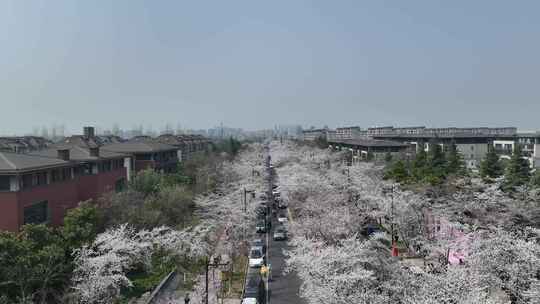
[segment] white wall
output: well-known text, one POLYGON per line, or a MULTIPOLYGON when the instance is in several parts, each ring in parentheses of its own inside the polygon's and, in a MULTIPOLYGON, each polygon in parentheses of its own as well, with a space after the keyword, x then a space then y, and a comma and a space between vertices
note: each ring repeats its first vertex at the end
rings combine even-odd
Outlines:
POLYGON ((126 169, 127 180, 130 181, 131 179, 132 172, 131 163, 131 158, 129 157, 125 157, 124 160, 124 166, 126 169))

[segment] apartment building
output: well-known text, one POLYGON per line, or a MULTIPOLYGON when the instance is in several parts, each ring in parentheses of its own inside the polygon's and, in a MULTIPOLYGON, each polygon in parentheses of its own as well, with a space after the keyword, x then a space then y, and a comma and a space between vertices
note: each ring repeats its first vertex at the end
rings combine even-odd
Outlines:
POLYGON ((314 141, 319 138, 322 138, 327 139, 327 137, 328 129, 309 129, 311 130, 306 130, 302 131, 303 139, 305 141, 314 141))
POLYGON ((157 137, 156 140, 158 142, 176 147, 178 149, 177 156, 180 161, 185 161, 190 159, 197 154, 203 153, 209 150, 210 140, 206 138, 201 135, 182 135, 164 134, 157 137))
POLYGON ((350 127, 344 127, 336 128, 335 132, 336 134, 335 139, 338 140, 348 140, 362 138, 367 136, 367 130, 363 130, 358 126, 352 126, 350 127))
POLYGON ((533 166, 540 167, 539 155, 540 151, 540 133, 518 133, 516 127, 489 128, 485 127, 473 128, 458 128, 454 127, 444 128, 408 127, 400 128, 386 127, 383 133, 379 130, 368 131, 374 139, 384 139, 404 142, 414 145, 418 149, 430 150, 430 145, 436 144, 441 145, 445 151, 450 145, 455 144, 459 152, 463 155, 467 168, 477 168, 488 151, 488 146, 493 145, 499 154, 504 158, 511 154, 515 144, 521 144, 525 155, 533 166))
POLYGON ((58 147, 58 150, 49 149, 30 154, 6 152, 0 152, 0 206, 0 230, 17 231, 22 225, 32 223, 39 224, 43 223, 55 226, 61 225, 68 210, 77 206, 80 201, 97 198, 105 192, 122 190, 127 176, 127 172, 123 165, 124 161, 123 155, 113 155, 106 153, 100 156, 88 151, 73 147, 58 147))
POLYGON ((131 165, 129 166, 136 172, 147 169, 153 169, 162 172, 172 172, 177 169, 177 164, 179 161, 177 152, 178 148, 177 147, 161 143, 151 138, 145 137, 137 137, 125 142, 108 144, 101 147, 101 151, 113 152, 123 154, 130 156, 131 165))
POLYGON ((51 148, 31 153, 30 155, 49 158, 56 158, 60 157, 64 160, 78 163, 75 174, 78 178, 78 197, 80 201, 92 199, 96 199, 104 193, 112 191, 120 191, 126 187, 128 181, 132 175, 131 168, 130 156, 123 154, 102 150, 98 147, 86 147, 75 145, 56 145, 51 148))

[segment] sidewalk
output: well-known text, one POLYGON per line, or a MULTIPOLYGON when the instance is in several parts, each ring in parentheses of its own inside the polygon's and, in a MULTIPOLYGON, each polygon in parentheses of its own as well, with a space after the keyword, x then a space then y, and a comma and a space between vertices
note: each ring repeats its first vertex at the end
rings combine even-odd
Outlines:
MULTIPOLYGON (((210 269, 208 276, 208 304, 240 304, 242 299, 218 299, 218 293, 221 288, 221 282, 219 274, 220 270, 218 269, 210 269)), ((190 304, 196 304, 205 303, 205 291, 206 279, 205 274, 198 275, 197 283, 194 291, 190 292, 190 297, 191 299, 190 304)), ((223 263, 230 262, 230 258, 226 251, 226 245, 229 241, 224 229, 223 229, 220 236, 213 255, 212 254, 211 261, 216 257, 220 255, 220 262, 223 263)), ((162 302, 165 303, 177 304, 178 303, 183 304, 185 294, 175 294, 173 300, 167 299, 167 300, 172 302, 162 302)))

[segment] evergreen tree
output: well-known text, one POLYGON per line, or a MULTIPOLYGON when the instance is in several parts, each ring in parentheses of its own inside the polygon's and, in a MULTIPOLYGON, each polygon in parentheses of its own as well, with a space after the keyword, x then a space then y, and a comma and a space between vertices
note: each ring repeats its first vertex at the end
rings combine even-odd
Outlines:
POLYGON ((392 161, 392 154, 389 152, 388 151, 385 155, 385 162, 389 163, 390 162, 392 161))
POLYGON ((503 168, 498 156, 492 145, 488 146, 488 151, 485 157, 482 161, 480 165, 480 174, 484 179, 489 178, 496 178, 500 177, 504 173, 503 168))
POLYGON ((457 146, 453 143, 452 143, 448 152, 446 156, 446 164, 447 162, 446 170, 446 174, 464 175, 466 171, 465 168, 465 164, 463 158, 461 154, 457 149, 457 146))
POLYGON ((385 178, 388 179, 393 179, 397 181, 398 182, 402 183, 407 181, 409 177, 409 173, 404 162, 401 160, 397 160, 397 161, 393 163, 385 173, 385 178))
POLYGON ((505 182, 504 186, 505 190, 511 190, 515 187, 523 185, 529 182, 530 174, 530 169, 528 161, 522 157, 522 149, 520 145, 516 144, 511 158, 506 169, 505 176, 505 182))
POLYGON ((425 174, 425 170, 427 162, 427 154, 423 148, 423 146, 418 153, 417 153, 415 158, 412 162, 412 176, 416 182, 422 180, 425 174))
POLYGON ((432 184, 438 184, 445 178, 446 168, 446 161, 445 156, 440 145, 434 143, 430 144, 430 149, 427 156, 427 162, 425 174, 424 179, 425 180, 432 184))

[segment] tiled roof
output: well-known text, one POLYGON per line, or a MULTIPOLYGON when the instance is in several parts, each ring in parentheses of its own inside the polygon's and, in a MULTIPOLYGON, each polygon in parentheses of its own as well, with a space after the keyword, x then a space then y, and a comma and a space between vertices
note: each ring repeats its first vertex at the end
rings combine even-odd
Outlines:
POLYGON ((156 138, 157 141, 163 143, 171 145, 181 145, 186 143, 195 142, 210 142, 210 140, 201 135, 179 135, 167 134, 163 134, 156 138))
POLYGON ((32 155, 16 153, 6 152, 0 152, 0 172, 13 172, 26 171, 36 169, 40 169, 44 168, 65 166, 70 164, 69 162, 54 158, 44 157, 32 155))
POLYGON ((125 154, 118 153, 110 151, 106 151, 102 149, 99 149, 99 157, 91 156, 88 148, 73 145, 69 145, 56 144, 52 148, 38 151, 29 154, 39 156, 51 158, 57 158, 58 151, 56 150, 63 149, 69 149, 70 153, 70 160, 80 161, 84 161, 104 159, 109 159, 125 157, 125 154))
POLYGON ((122 143, 109 144, 101 147, 100 151, 108 151, 120 153, 147 153, 164 151, 177 150, 177 148, 173 146, 165 144, 152 140, 132 140, 122 143))

